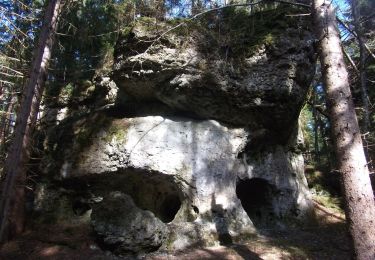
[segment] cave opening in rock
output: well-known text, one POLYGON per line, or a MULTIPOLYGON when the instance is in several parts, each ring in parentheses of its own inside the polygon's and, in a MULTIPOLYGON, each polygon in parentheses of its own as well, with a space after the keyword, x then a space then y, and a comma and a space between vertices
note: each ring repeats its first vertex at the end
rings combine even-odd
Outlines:
POLYGON ((174 194, 169 194, 171 195, 166 196, 160 206, 159 211, 159 217, 163 222, 168 223, 172 221, 179 210, 181 206, 181 202, 179 197, 178 196, 174 194))
POLYGON ((241 178, 237 183, 236 190, 237 197, 239 198, 244 209, 256 227, 263 227, 275 224, 275 215, 273 202, 276 189, 273 185, 269 184, 269 182, 261 178, 244 179, 243 181, 241 178))
POLYGON ((119 174, 117 173, 109 174, 105 177, 92 179, 90 185, 99 194, 103 193, 104 198, 109 186, 113 190, 123 192, 131 197, 139 208, 153 212, 155 216, 165 223, 172 222, 182 205, 184 197, 180 188, 175 182, 173 178, 170 176, 156 172, 149 173, 138 170, 127 169, 119 174))

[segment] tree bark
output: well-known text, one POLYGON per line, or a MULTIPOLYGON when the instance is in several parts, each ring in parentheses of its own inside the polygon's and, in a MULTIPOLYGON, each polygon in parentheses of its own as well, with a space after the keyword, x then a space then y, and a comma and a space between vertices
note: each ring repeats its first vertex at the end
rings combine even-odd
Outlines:
POLYGON ((317 38, 319 41, 319 50, 321 66, 328 106, 330 113, 330 118, 335 151, 337 156, 339 170, 341 174, 346 207, 346 217, 353 243, 355 257, 358 259, 375 259, 375 204, 369 176, 369 173, 362 143, 361 136, 349 86, 348 75, 343 56, 339 34, 336 22, 335 11, 330 1, 320 0, 314 0, 313 6, 314 22, 317 38))
POLYGON ((47 71, 48 63, 50 58, 60 10, 63 0, 50 0, 46 9, 43 21, 43 25, 39 37, 39 41, 35 53, 30 73, 30 77, 23 90, 23 100, 18 111, 14 133, 14 138, 4 165, 5 180, 3 186, 2 195, 0 205, 0 242, 4 242, 8 240, 13 236, 22 232, 24 227, 24 207, 25 193, 24 189, 26 178, 26 173, 25 164, 29 158, 30 140, 31 134, 35 124, 47 71))

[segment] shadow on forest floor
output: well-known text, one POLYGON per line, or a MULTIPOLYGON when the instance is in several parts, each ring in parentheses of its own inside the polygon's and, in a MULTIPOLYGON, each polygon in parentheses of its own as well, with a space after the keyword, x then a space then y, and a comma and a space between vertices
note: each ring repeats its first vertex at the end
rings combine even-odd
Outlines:
MULTIPOLYGON (((245 238, 240 242, 235 242, 231 245, 201 248, 194 248, 169 254, 163 253, 156 253, 135 258, 152 260, 173 259, 177 260, 192 259, 247 259, 251 260, 266 259, 274 260, 279 259, 351 259, 349 241, 343 214, 315 202, 315 209, 318 223, 310 226, 301 226, 284 231, 266 230, 260 230, 261 235, 253 235, 245 238)), ((93 240, 89 226, 79 228, 73 227, 39 226, 27 232, 19 238, 4 245, 0 251, 0 259, 75 259, 79 260, 94 259, 134 259, 134 257, 126 258, 120 258, 100 249, 93 240)))
POLYGON ((267 235, 260 235, 249 238, 241 243, 236 243, 230 246, 224 246, 192 249, 188 251, 184 251, 169 255, 149 257, 147 259, 157 260, 162 259, 224 259, 246 259, 250 260, 267 259, 271 260, 278 259, 335 259, 342 260, 351 259, 349 241, 344 223, 337 223, 322 227, 318 227, 309 229, 290 230, 281 232, 269 231, 267 235))

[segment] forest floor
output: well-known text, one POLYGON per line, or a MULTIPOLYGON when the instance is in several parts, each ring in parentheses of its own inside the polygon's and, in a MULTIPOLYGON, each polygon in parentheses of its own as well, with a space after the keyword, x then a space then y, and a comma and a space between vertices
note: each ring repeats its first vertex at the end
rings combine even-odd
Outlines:
POLYGON ((36 230, 28 231, 19 238, 4 245, 0 251, 0 259, 75 259, 79 260, 100 259, 141 259, 154 260, 173 259, 177 260, 192 259, 226 259, 230 260, 245 259, 338 259, 342 260, 350 259, 350 247, 348 235, 345 226, 344 216, 340 210, 325 206, 317 196, 314 201, 317 220, 315 224, 310 226, 301 226, 283 231, 262 230, 259 235, 254 235, 239 243, 234 243, 229 246, 222 246, 202 248, 194 248, 169 254, 154 254, 137 257, 131 257, 119 258, 97 247, 93 241, 89 240, 90 234, 89 227, 80 230, 73 227, 69 229, 55 226, 46 226, 40 227, 36 230))

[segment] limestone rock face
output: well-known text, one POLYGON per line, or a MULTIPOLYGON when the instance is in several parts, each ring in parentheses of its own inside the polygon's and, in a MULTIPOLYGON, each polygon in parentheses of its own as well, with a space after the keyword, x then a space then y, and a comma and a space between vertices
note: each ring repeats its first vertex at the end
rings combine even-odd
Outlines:
MULTIPOLYGON (((156 177, 168 179, 175 184, 179 192, 174 193, 182 209, 175 218, 185 221, 198 218, 199 214, 211 214, 212 205, 219 204, 232 215, 230 224, 239 229, 251 227, 251 221, 246 216, 235 193, 238 161, 236 157, 245 146, 248 134, 244 128, 228 128, 212 120, 198 121, 180 117, 176 118, 166 118, 159 116, 142 117, 115 120, 105 129, 101 129, 97 134, 90 137, 92 145, 86 148, 84 153, 75 156, 76 161, 70 161, 71 153, 69 152, 60 170, 61 178, 83 178, 102 174, 104 179, 109 175, 123 183, 120 179, 128 175, 126 169, 137 169, 140 175, 150 180, 156 177), (110 132, 116 128, 118 132, 110 132), (66 167, 66 165, 74 165, 74 167, 66 167)), ((126 188, 124 192, 130 193, 133 188, 126 188)), ((144 190, 145 194, 151 192, 151 186, 148 190, 144 190)), ((138 187, 146 185, 139 183, 138 187)), ((135 197, 142 197, 141 193, 135 197)), ((113 183, 107 187, 113 187, 113 183)), ((156 204, 154 202, 146 204, 156 204)))
POLYGON ((152 212, 139 209, 134 203, 130 196, 117 192, 113 192, 98 207, 94 208, 91 217, 92 225, 94 229, 103 239, 106 244, 115 247, 115 253, 144 252, 153 251, 161 246, 167 237, 167 228, 152 212))
MULTIPOLYGON (((278 26, 279 32, 260 36, 240 34, 235 42, 238 46, 231 45, 229 36, 218 35, 215 22, 206 24, 197 29, 191 27, 188 33, 172 32, 159 37, 170 25, 163 23, 146 26, 136 23, 132 29, 121 37, 115 49, 114 69, 111 75, 98 78, 94 84, 81 84, 74 95, 54 107, 47 122, 55 125, 47 129, 47 137, 44 142, 45 154, 41 166, 46 182, 36 189, 36 209, 41 216, 50 211, 64 212, 64 216, 54 216, 59 223, 68 217, 77 222, 89 222, 103 242, 117 253, 181 249, 196 245, 224 244, 263 228, 286 228, 288 220, 307 216, 313 206, 304 175, 304 166, 302 154, 303 138, 298 130, 298 116, 314 72, 314 59, 311 33, 298 23, 278 26), (249 42, 254 38, 260 42, 249 42)), ((276 22, 263 17, 262 21, 276 22)), ((242 21, 248 23, 248 17, 242 21)))
MULTIPOLYGON (((93 115, 97 122, 102 122, 101 118, 106 117, 109 123, 93 131, 80 130, 91 134, 85 138, 91 141, 82 146, 82 137, 78 134, 65 144, 64 153, 58 153, 61 163, 48 171, 58 172, 61 180, 72 180, 84 182, 87 186, 85 193, 96 198, 105 198, 93 206, 92 220, 97 233, 104 237, 104 244, 120 244, 123 251, 144 251, 147 246, 124 238, 125 230, 131 229, 135 232, 139 227, 128 226, 128 221, 121 222, 120 218, 133 218, 142 225, 146 225, 150 218, 147 214, 146 220, 140 220, 145 216, 137 211, 129 215, 122 215, 131 210, 124 205, 134 205, 126 202, 120 210, 116 205, 128 197, 119 196, 114 199, 111 192, 116 191, 129 195, 139 208, 153 212, 153 215, 166 224, 170 233, 166 247, 170 249, 182 249, 195 243, 197 239, 202 243, 229 242, 231 238, 254 232, 256 228, 273 227, 281 227, 283 219, 292 217, 303 218, 311 209, 311 201, 303 171, 303 158, 290 147, 279 145, 252 156, 247 150, 253 134, 247 129, 226 126, 214 120, 194 120, 182 117, 171 117, 153 116, 117 119, 107 118, 104 113, 93 115)), ((156 248, 156 242, 151 240, 148 248, 156 248)), ((65 128, 60 124, 61 132, 65 128)), ((158 243, 164 240, 157 238, 158 243)))
POLYGON ((311 32, 295 28, 284 29, 281 34, 272 35, 272 41, 259 45, 255 53, 238 55, 230 58, 220 53, 221 42, 216 47, 214 43, 206 50, 202 50, 202 44, 206 44, 208 39, 198 35, 204 35, 204 31, 193 32, 187 36, 175 34, 172 30, 170 37, 165 37, 161 43, 153 41, 158 32, 136 25, 130 33, 126 35, 118 42, 115 65, 114 78, 119 88, 136 100, 158 100, 171 107, 192 112, 203 118, 212 118, 220 121, 242 126, 248 126, 258 129, 262 128, 278 135, 280 140, 286 139, 293 126, 294 122, 298 116, 298 112, 303 102, 314 72, 313 40, 311 32), (134 52, 146 42, 150 42, 149 46, 143 46, 145 52, 134 52))

